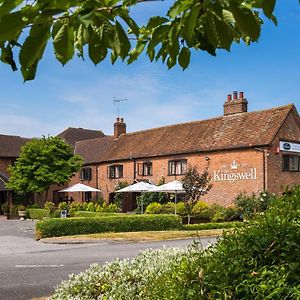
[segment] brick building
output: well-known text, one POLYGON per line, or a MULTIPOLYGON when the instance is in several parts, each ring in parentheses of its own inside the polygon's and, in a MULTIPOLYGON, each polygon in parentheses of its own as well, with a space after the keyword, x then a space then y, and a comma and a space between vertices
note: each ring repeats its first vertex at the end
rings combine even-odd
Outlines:
MULTIPOLYGON (((265 190, 278 193, 287 185, 300 184, 300 119, 296 109, 293 104, 261 111, 247 112, 247 101, 242 93, 234 92, 233 97, 229 94, 224 106, 224 115, 213 119, 185 123, 129 133, 126 133, 126 125, 123 119, 117 118, 114 127, 114 135, 77 142, 75 148, 75 153, 81 155, 84 159, 85 164, 81 171, 72 178, 70 184, 81 182, 101 190, 102 197, 107 201, 112 201, 117 184, 125 181, 129 184, 142 180, 157 184, 162 177, 168 182, 182 177, 189 165, 197 165, 200 171, 208 165, 213 186, 211 190, 203 199, 209 203, 216 203, 226 206, 231 204, 235 196, 241 192, 254 193, 265 190)), ((135 207, 133 195, 127 195, 124 199, 125 210, 131 210, 135 207)), ((88 201, 101 195, 86 193, 85 197, 88 201)), ((76 200, 81 201, 81 197, 74 196, 76 200)))
POLYGON ((1 205, 5 202, 12 201, 13 192, 6 189, 5 185, 9 177, 8 170, 8 166, 14 163, 14 162, 20 154, 20 150, 23 145, 31 139, 19 137, 21 136, 0 135, 0 214, 1 212, 1 205))

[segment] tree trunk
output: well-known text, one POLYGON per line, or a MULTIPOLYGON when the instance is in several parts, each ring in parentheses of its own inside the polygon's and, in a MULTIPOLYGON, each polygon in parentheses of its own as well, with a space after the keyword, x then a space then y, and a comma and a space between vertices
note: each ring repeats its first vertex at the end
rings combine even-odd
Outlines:
POLYGON ((190 213, 188 213, 188 226, 190 223, 190 213))

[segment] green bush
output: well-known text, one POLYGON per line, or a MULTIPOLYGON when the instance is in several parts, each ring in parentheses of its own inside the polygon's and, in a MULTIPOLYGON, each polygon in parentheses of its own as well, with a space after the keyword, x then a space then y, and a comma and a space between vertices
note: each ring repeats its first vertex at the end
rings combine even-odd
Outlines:
POLYGON ((208 223, 190 224, 184 224, 182 230, 200 230, 215 229, 232 228, 244 226, 242 222, 210 222, 212 223, 208 223))
POLYGON ((1 209, 3 213, 9 213, 10 211, 10 207, 8 202, 4 202, 1 206, 1 209))
POLYGON ((167 203, 162 205, 162 213, 167 214, 174 214, 175 212, 175 203, 171 202, 167 202, 167 203))
POLYGON ((199 202, 198 200, 194 206, 193 205, 192 211, 192 215, 195 216, 201 216, 202 213, 209 208, 208 204, 203 201, 199 200, 199 202))
POLYGON ((94 218, 94 217, 111 216, 115 216, 126 215, 128 214, 117 213, 111 212, 113 213, 107 212, 98 212, 80 211, 74 211, 71 215, 71 217, 90 217, 94 218))
POLYGON ((58 205, 58 210, 68 210, 69 208, 68 204, 66 203, 68 202, 62 201, 64 202, 60 202, 58 205))
POLYGON ((153 203, 150 203, 147 207, 145 211, 146 214, 160 214, 162 211, 162 205, 160 203, 156 202, 151 202, 153 203))
POLYGON ((27 218, 32 219, 40 219, 40 220, 44 218, 49 216, 49 211, 47 209, 39 208, 29 208, 31 209, 26 209, 26 212, 27 218))
POLYGON ((178 202, 176 205, 176 210, 178 215, 182 216, 186 216, 188 213, 187 207, 186 207, 184 202, 178 202))
POLYGON ((47 201, 46 203, 45 201, 44 208, 50 212, 54 211, 56 208, 55 204, 53 202, 49 201, 47 201))
POLYGON ((110 216, 98 218, 78 218, 56 219, 50 219, 39 221, 36 225, 36 235, 37 239, 48 237, 71 235, 95 233, 108 232, 119 232, 142 231, 154 231, 163 230, 180 229, 182 226, 182 220, 179 216, 171 215, 122 215, 120 216, 110 216))
POLYGON ((16 206, 16 211, 25 211, 26 207, 24 205, 20 204, 16 206))
POLYGON ((91 212, 95 212, 96 210, 95 206, 93 202, 89 202, 87 206, 86 210, 91 212))

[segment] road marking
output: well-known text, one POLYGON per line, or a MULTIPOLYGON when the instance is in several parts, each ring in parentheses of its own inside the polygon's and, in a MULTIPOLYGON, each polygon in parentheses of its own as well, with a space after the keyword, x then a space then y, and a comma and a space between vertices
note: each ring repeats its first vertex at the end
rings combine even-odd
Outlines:
POLYGON ((16 268, 48 268, 46 267, 50 268, 63 267, 64 265, 62 264, 58 265, 52 264, 54 265, 16 265, 16 268))

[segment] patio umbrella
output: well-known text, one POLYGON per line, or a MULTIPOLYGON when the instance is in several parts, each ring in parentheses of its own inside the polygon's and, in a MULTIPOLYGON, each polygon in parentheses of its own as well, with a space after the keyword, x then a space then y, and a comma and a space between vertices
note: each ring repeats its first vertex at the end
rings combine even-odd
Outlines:
MULTIPOLYGON (((95 188, 79 183, 74 185, 73 185, 67 188, 63 189, 57 192, 59 192, 91 192, 100 192, 101 190, 95 188)), ((82 195, 82 202, 83 200, 83 193, 82 195)))
MULTIPOLYGON (((155 185, 144 182, 138 182, 116 191, 116 193, 129 192, 140 192, 142 193, 149 192, 153 191, 156 187, 155 185)), ((143 213, 143 202, 141 202, 141 213, 143 213)))
POLYGON ((159 192, 174 193, 175 195, 175 214, 178 212, 176 212, 177 194, 180 193, 185 193, 185 190, 184 190, 181 182, 176 180, 171 182, 170 182, 157 187, 152 191, 155 192, 159 192))
POLYGON ((73 185, 67 188, 61 190, 58 192, 100 192, 100 190, 83 184, 79 183, 74 185, 73 185))

